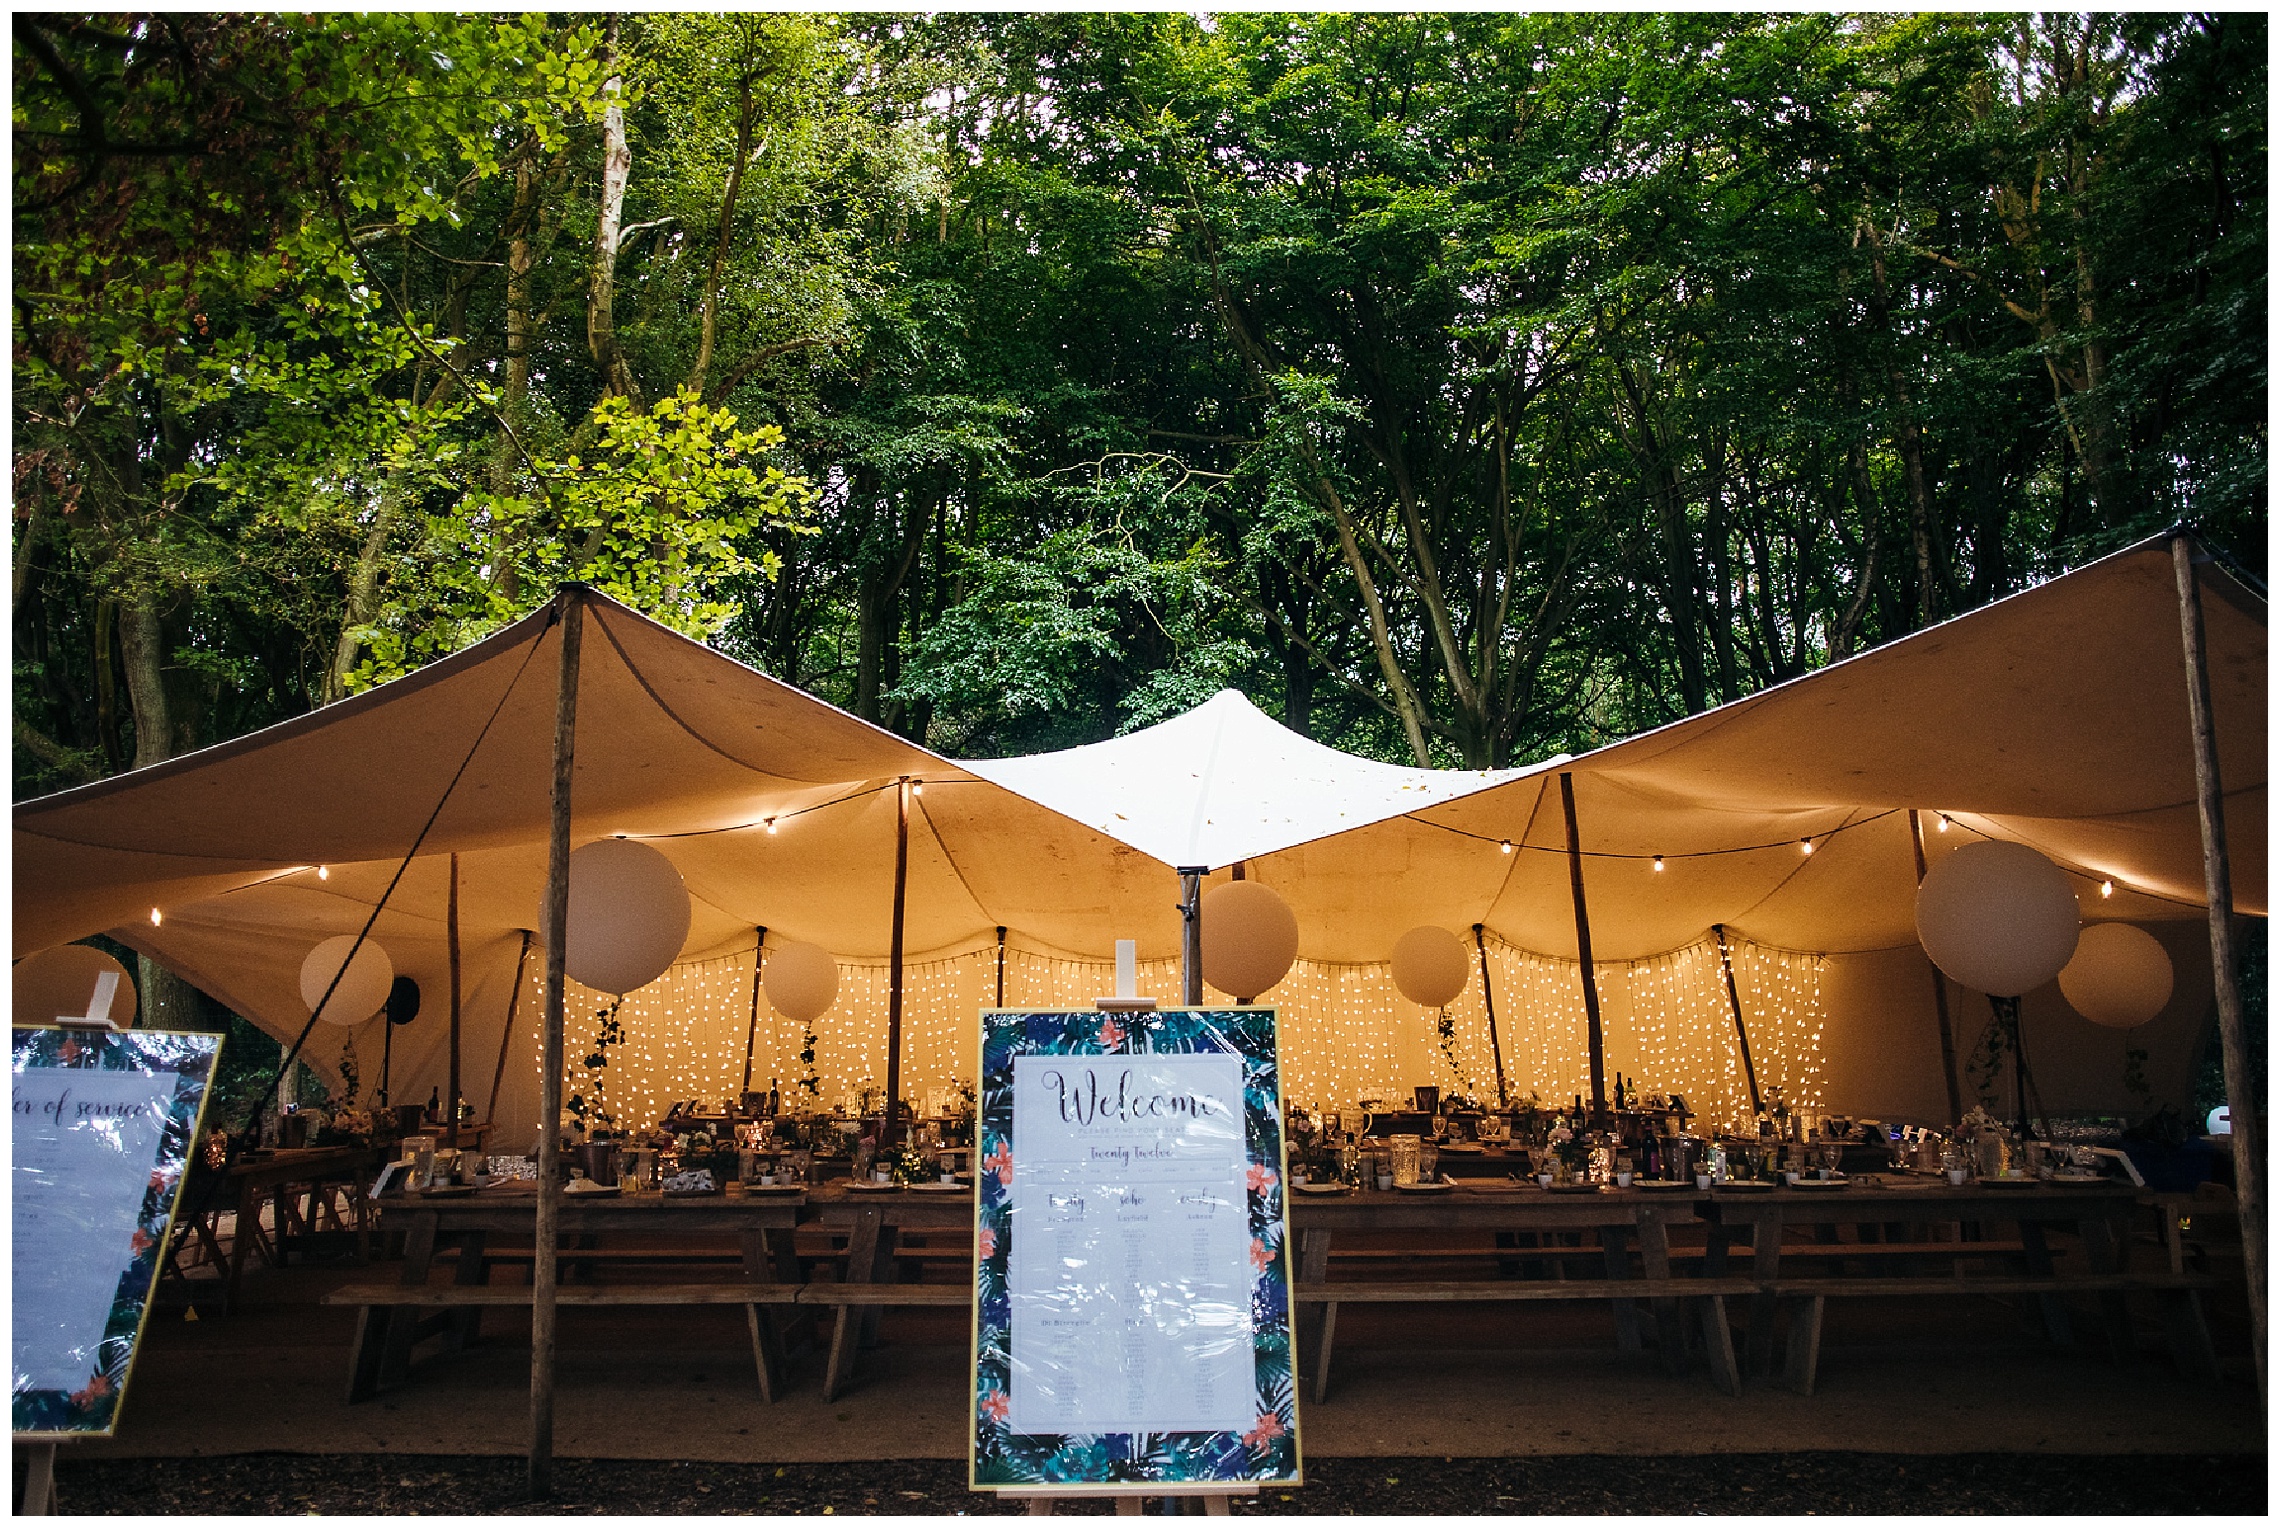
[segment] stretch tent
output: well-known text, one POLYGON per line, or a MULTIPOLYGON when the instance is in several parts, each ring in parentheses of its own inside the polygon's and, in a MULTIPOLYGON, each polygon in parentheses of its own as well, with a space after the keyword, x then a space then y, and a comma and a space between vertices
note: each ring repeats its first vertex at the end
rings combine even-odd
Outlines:
MULTIPOLYGON (((822 944, 845 960, 878 959, 888 946, 898 776, 926 783, 913 805, 906 947, 914 960, 986 943, 1001 926, 1029 949, 1101 959, 1124 936, 1161 961, 1178 948, 1173 865, 1247 862, 1297 908, 1304 956, 1318 964, 1382 962, 1406 927, 1482 925, 1507 950, 1572 959, 1577 947, 1558 774, 1571 776, 1597 960, 1627 962, 1698 946, 1714 924, 1758 945, 1848 958, 1859 1023, 1843 1037, 1875 1099, 1874 1084, 1903 1073, 1923 1118, 1940 1114, 1927 970, 1913 944, 1908 806, 1948 813, 1953 831, 2022 838, 2115 894, 2091 913, 2147 921, 2195 917, 2201 886, 2174 590, 2164 547, 2150 544, 1790 684, 1578 758, 1490 776, 1444 775, 1352 761, 1352 785, 1324 766, 1333 756, 1225 699, 1136 738, 1033 760, 966 767, 933 756, 594 596, 581 683, 573 842, 619 832, 649 838, 676 861, 696 901, 686 960, 750 949, 756 927, 822 944), (1279 769, 1305 788, 1273 791, 1279 769)), ((440 1008, 448 854, 460 855, 468 1096, 480 1100, 542 884, 556 645, 544 611, 410 678, 265 732, 15 810, 17 953, 102 930, 154 955, 275 1034, 298 1033, 300 959, 318 939, 357 929, 418 842, 373 934, 440 1008)), ((2240 907, 2264 909, 2264 615, 2262 599, 2207 569, 2209 645, 2240 907)), ((2194 1040, 2208 975, 2189 938, 2171 938, 2181 975, 2170 1027, 2194 1040)), ((422 1023, 398 1055, 398 1098, 439 1078, 440 1026, 422 1023)), ((2178 1037, 2156 1060, 2173 1097, 2192 1044, 2178 1037)))

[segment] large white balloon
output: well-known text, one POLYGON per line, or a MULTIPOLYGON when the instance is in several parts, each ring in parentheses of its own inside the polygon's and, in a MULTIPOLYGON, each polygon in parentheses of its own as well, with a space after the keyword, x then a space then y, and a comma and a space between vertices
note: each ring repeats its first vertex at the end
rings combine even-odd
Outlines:
POLYGON ((375 941, 366 937, 327 1002, 324 994, 357 942, 354 935, 341 935, 321 942, 305 958, 300 973, 300 989, 305 1005, 314 1013, 320 1001, 325 1001, 320 1017, 329 1022, 348 1026, 362 1023, 385 1005, 395 976, 391 959, 375 941))
POLYGON ((14 1022, 25 1024, 49 1024, 60 1018, 84 1018, 90 1013, 100 978, 107 971, 118 978, 106 1017, 115 1029, 129 1028, 137 1012, 138 994, 123 964, 100 949, 74 943, 37 952, 14 965, 12 986, 14 1022))
POLYGON ((1299 930, 1295 914, 1279 894, 1256 880, 1233 881, 1208 890, 1201 899, 1201 958, 1203 979, 1212 987, 1247 1003, 1276 985, 1290 969, 1298 950, 1299 930))
POLYGON ((604 838, 573 851, 569 866, 569 905, 565 943, 565 966, 570 977, 597 991, 621 995, 644 986, 665 972, 686 942, 691 922, 691 902, 677 869, 663 853, 644 842, 604 838))
POLYGON ((816 945, 795 941, 785 941, 768 946, 762 968, 764 989, 771 1007, 799 1024, 811 1024, 830 1008, 835 999, 839 978, 838 964, 830 953, 816 945))
POLYGON ((1392 958, 1392 971, 1396 986, 1407 999, 1427 1008, 1442 1008, 1459 996, 1471 977, 1463 942, 1447 930, 1436 926, 1420 926, 1405 933, 1395 945, 1392 958))
POLYGON ((1941 971, 1962 985, 1995 996, 2018 996, 2056 977, 2074 953, 2080 932, 2079 907, 2067 875, 2040 853, 2021 844, 1985 840, 1959 848, 1931 867, 1918 890, 1916 918, 1921 945, 1941 971))
POLYGON ((2174 986, 2174 970, 2169 956, 2156 938, 2137 926, 2121 923, 2102 923, 2083 928, 2075 954, 2059 976, 2060 990, 2077 1012, 2096 1025, 2130 1029, 2155 1017, 2166 1006, 2174 986))

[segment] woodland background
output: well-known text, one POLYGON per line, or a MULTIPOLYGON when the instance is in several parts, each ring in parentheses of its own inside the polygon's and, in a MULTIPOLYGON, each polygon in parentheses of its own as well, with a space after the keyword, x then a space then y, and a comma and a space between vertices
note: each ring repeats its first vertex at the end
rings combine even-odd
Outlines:
POLYGON ((13 22, 13 758, 17 799, 153 762, 336 700, 469 643, 578 577, 776 675, 955 757, 1058 748, 1157 721, 1229 685, 1324 743, 1401 762, 1495 766, 1599 744, 1839 660, 2190 518, 2262 576, 2266 525, 2266 19, 2260 15, 627 15, 16 15, 13 22))

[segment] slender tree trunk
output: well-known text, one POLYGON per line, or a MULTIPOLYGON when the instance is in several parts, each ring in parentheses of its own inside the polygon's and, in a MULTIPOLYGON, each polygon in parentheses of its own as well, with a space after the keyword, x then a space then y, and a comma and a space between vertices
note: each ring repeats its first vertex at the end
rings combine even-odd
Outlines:
POLYGON ((623 84, 617 66, 619 19, 613 14, 605 26, 604 63, 611 71, 604 88, 608 102, 603 115, 604 148, 598 222, 589 281, 587 331, 589 350, 609 390, 638 404, 641 396, 618 344, 614 319, 614 283, 624 197, 630 173, 630 154, 622 102, 623 84))
POLYGON ((698 353, 684 385, 692 393, 702 396, 716 346, 722 277, 732 244, 735 217, 746 166, 753 153, 753 134, 756 112, 753 90, 756 65, 748 51, 740 74, 735 156, 724 190, 716 240, 700 300, 698 353))
POLYGON ((140 590, 120 603, 119 637, 135 727, 134 768, 142 768, 172 756, 172 712, 163 675, 165 653, 164 624, 153 594, 140 590))
POLYGON ((389 538, 400 511, 402 492, 398 476, 392 472, 382 487, 350 586, 339 637, 323 683, 319 705, 329 705, 347 697, 349 680, 363 645, 359 631, 370 623, 377 612, 379 575, 389 538))

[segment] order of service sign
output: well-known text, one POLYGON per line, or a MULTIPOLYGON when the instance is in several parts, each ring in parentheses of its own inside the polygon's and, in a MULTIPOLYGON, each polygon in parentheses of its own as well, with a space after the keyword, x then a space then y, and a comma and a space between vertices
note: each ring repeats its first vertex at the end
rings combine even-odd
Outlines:
POLYGON ((977 1489, 1063 1488, 1138 1489, 1150 1484, 1295 1483, 1301 1478, 1294 1397, 1275 1011, 1252 1008, 1124 1013, 990 1010, 983 1014, 970 1483, 977 1489))
POLYGON ((12 1053, 12 1410, 15 1435, 109 1434, 116 1420, 199 1125, 221 1036, 204 1033, 16 1028, 12 1053))

